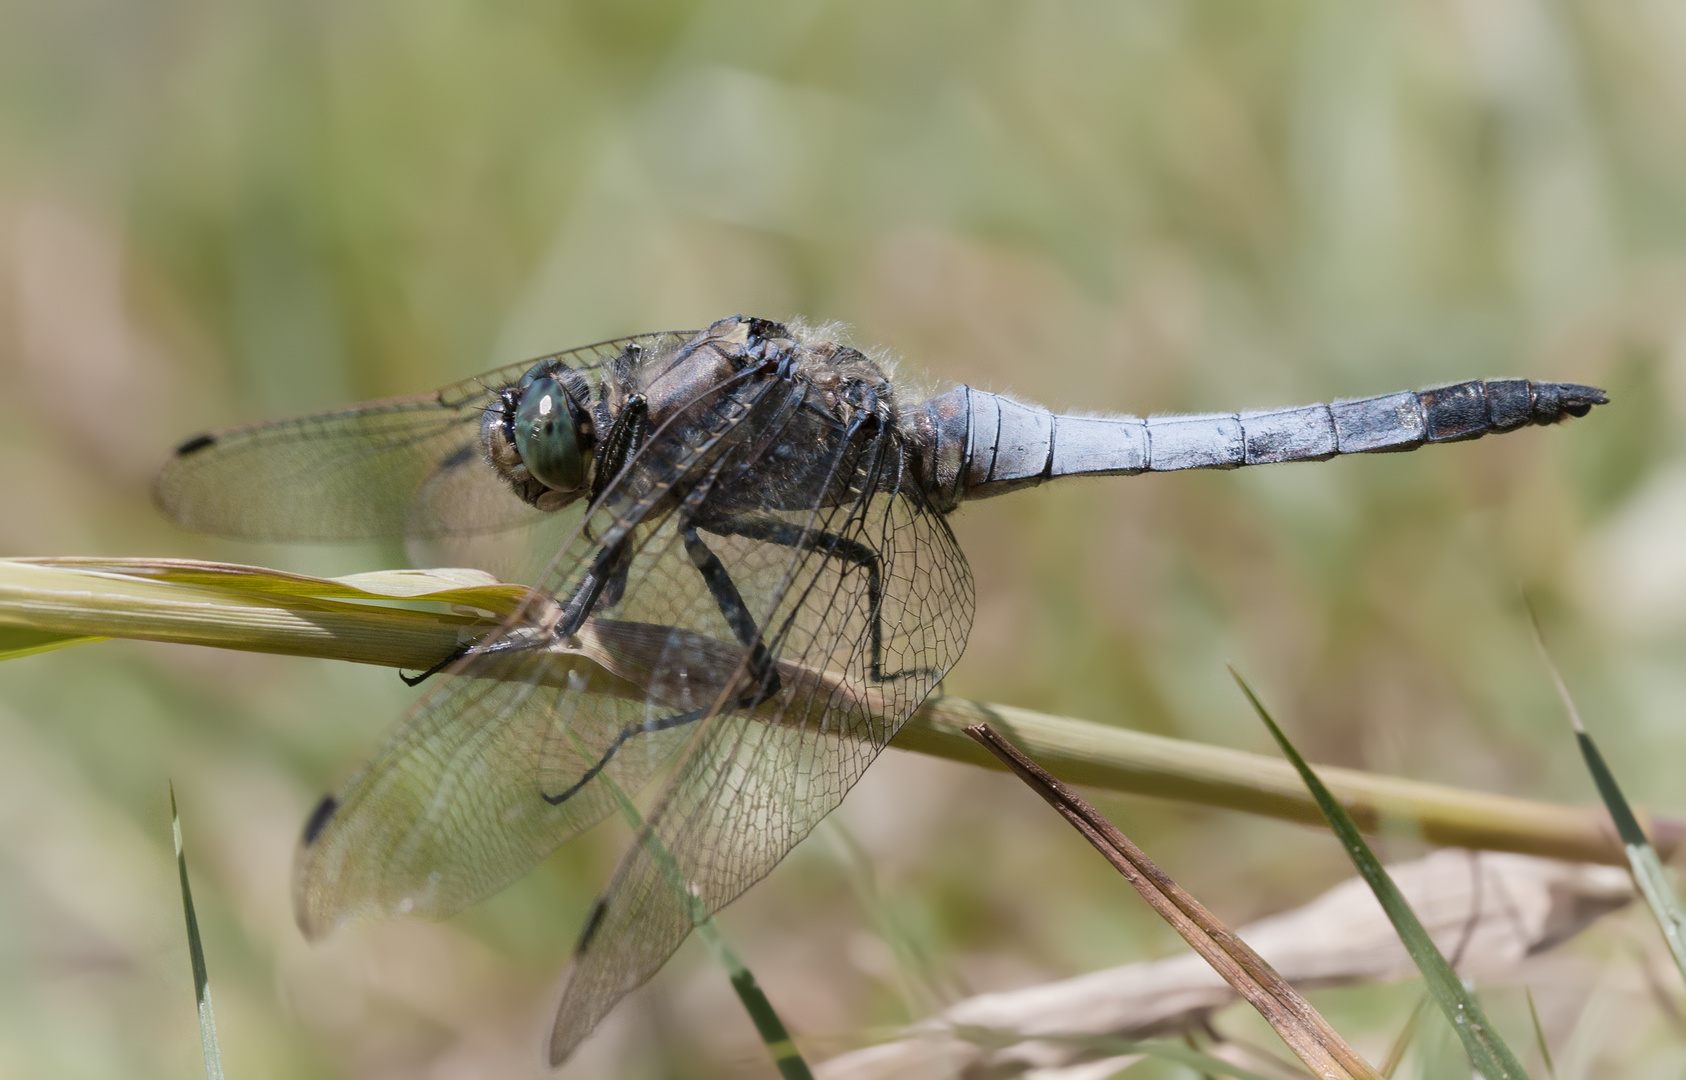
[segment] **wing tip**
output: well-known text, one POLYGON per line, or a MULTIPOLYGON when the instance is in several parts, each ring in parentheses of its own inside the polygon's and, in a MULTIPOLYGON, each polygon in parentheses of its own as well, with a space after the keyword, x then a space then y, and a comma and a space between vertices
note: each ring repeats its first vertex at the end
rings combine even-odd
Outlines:
POLYGON ((579 1023, 581 1018, 569 1007, 566 991, 552 1027, 548 1043, 548 1061, 551 1068, 557 1068, 564 1064, 595 1027, 595 1022, 588 1024, 579 1023))

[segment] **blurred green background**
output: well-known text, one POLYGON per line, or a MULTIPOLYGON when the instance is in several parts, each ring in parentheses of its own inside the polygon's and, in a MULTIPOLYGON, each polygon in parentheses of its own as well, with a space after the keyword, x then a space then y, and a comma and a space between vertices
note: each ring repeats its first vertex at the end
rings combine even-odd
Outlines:
MULTIPOLYGON (((1686 572, 1686 10, 1665 0, 1295 0, 1291 2, 621 3, 14 0, 0 5, 0 553, 210 556, 321 573, 394 566, 398 550, 241 547, 177 533, 149 508, 148 475, 174 441, 201 428, 418 391, 520 358, 629 331, 697 326, 733 311, 848 322, 857 341, 893 349, 909 385, 971 384, 1084 411, 1226 410, 1363 395, 1488 374, 1604 384, 1615 402, 1583 423, 1421 452, 1282 468, 1085 482, 977 505, 954 519, 979 587, 978 623, 948 692, 1239 747, 1268 745, 1223 670, 1231 659, 1255 680, 1311 759, 1531 796, 1587 802, 1592 793, 1532 645, 1518 588, 1528 590, 1602 745, 1636 802, 1681 814, 1686 572)), ((199 1069, 188 964, 169 848, 166 778, 180 797, 230 1075, 249 1078, 536 1075, 554 980, 615 851, 590 836, 484 907, 442 926, 395 922, 307 947, 292 926, 287 883, 293 839, 313 799, 356 766, 413 695, 386 669, 111 642, 10 662, 0 669, 0 1076, 180 1077, 199 1069)), ((813 1058, 826 1056, 970 991, 1004 988, 1167 953, 1179 946, 1103 864, 1029 795, 998 775, 890 752, 829 824, 722 920, 813 1058)), ((1116 796, 1101 803, 1185 885, 1235 923, 1305 900, 1347 872, 1334 842, 1308 829, 1116 796)), ((568 1076, 770 1076, 724 977, 694 944, 608 1023, 568 1076)), ((1586 1075, 1677 1075, 1683 1048, 1637 980, 1617 973, 1597 985, 1623 1005, 1586 1037, 1586 1075)), ((1336 1023, 1378 1061, 1414 999, 1408 991, 1320 995, 1336 1023)), ((1634 961, 1624 930, 1589 955, 1612 970, 1634 961)), ((1566 1032, 1591 986, 1550 1001, 1566 1032)))

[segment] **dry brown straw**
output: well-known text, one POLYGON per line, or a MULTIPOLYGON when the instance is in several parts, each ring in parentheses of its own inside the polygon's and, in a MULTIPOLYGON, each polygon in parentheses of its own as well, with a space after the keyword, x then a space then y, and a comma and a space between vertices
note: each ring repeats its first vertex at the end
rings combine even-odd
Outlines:
POLYGON ((965 728, 966 734, 989 750, 1074 826, 1142 896, 1230 985, 1259 1012, 1314 1075, 1329 1080, 1381 1080, 1380 1074, 1352 1049, 1303 996, 1253 950, 1180 887, 1114 825, 1078 795, 1022 753, 985 723, 965 728))

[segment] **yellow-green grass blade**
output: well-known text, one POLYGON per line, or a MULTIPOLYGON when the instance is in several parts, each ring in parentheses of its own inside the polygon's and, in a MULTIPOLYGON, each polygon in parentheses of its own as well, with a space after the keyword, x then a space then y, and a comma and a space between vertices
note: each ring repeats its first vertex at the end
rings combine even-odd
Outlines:
MULTIPOLYGON (((311 578, 259 568, 167 560, 71 559, 0 559, 0 634, 27 651, 113 636, 375 664, 422 671, 498 626, 528 592, 469 570, 394 571, 335 579, 311 578)), ((986 721, 1063 780, 1079 785, 1180 800, 1318 825, 1324 819, 1291 765, 1275 758, 1006 706, 943 696, 926 702, 899 731, 892 746, 997 769, 1000 763, 964 735, 964 728, 986 721)), ((1384 821, 1408 826, 1430 843, 1624 865, 1627 857, 1610 835, 1603 809, 1547 803, 1344 769, 1322 768, 1320 776, 1363 829, 1377 830, 1384 821)), ((1653 842, 1666 853, 1683 834, 1679 821, 1653 819, 1653 842)), ((565 674, 579 658, 558 657, 558 675, 565 674)), ((642 694, 637 685, 616 683, 613 692, 642 694)))
POLYGON ((223 1080, 223 1072, 208 981, 208 972, 199 927, 188 878, 181 827, 172 783, 169 788, 174 846, 182 895, 204 1062, 207 1080, 223 1080))
POLYGON ((1479 1004, 1442 955, 1378 859, 1363 838, 1356 824, 1287 738, 1243 678, 1231 668, 1232 675, 1282 751, 1301 776, 1361 876, 1366 880, 1425 980, 1428 989, 1458 1035, 1472 1066, 1487 1080, 1523 1080, 1528 1075, 1486 1017, 1479 1004))
POLYGON ((327 658, 424 669, 497 624, 514 605, 515 585, 465 585, 456 571, 406 573, 397 583, 388 578, 315 579, 249 567, 153 560, 24 560, 0 559, 0 626, 9 634, 51 635, 59 639, 35 638, 35 644, 70 644, 69 639, 118 637, 327 658))
POLYGON ((503 582, 484 572, 466 568, 398 569, 367 572, 333 578, 322 578, 245 565, 194 560, 152 558, 49 557, 8 559, 4 562, 191 585, 197 585, 263 596, 355 600, 409 599, 474 607, 499 616, 512 613, 530 592, 524 586, 503 582))

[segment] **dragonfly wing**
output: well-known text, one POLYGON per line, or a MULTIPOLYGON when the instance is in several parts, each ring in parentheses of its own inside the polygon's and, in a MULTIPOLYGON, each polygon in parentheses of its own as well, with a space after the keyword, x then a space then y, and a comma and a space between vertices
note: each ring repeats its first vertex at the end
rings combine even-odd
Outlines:
POLYGON ((650 444, 621 483, 611 486, 562 550, 537 596, 572 597, 583 588, 605 544, 624 540, 628 554, 617 610, 656 616, 641 623, 613 617, 590 620, 565 639, 551 634, 555 604, 538 599, 451 668, 416 706, 384 748, 337 795, 325 799, 307 826, 295 863, 295 907, 300 926, 315 936, 349 920, 407 913, 442 918, 504 887, 569 838, 613 812, 616 791, 638 791, 656 775, 691 731, 660 725, 670 715, 710 704, 737 669, 741 648, 709 637, 722 618, 682 548, 674 515, 661 516, 662 492, 682 492, 719 469, 719 457, 752 429, 764 388, 722 410, 702 400, 669 435, 650 444))
MULTIPOLYGON (((614 802, 596 785, 553 807, 542 796, 550 785, 561 791, 578 776, 555 775, 572 756, 600 756, 620 732, 641 723, 645 704, 588 661, 569 665, 546 653, 530 652, 499 660, 481 659, 426 698, 381 751, 336 795, 324 800, 308 826, 295 865, 294 895, 296 916, 307 936, 316 937, 346 922, 404 914, 441 919, 469 906, 520 877, 561 844, 614 811, 614 802)), ((687 733, 655 732, 612 759, 615 781, 631 791, 644 787, 687 733)))
MULTIPOLYGON (((478 433, 484 409, 538 361, 503 368, 428 394, 387 400, 301 418, 223 429, 185 441, 162 467, 153 484, 154 501, 175 521, 191 529, 247 540, 302 541, 445 537, 495 532, 537 522, 546 516, 517 497, 484 459, 478 433)), ((602 343, 556 355, 589 378, 633 344, 652 352, 672 348, 684 334, 652 334, 602 343)))
MULTIPOLYGON (((961 653, 971 622, 973 595, 967 566, 945 522, 912 486, 897 437, 885 433, 868 442, 857 457, 839 462, 851 495, 837 504, 799 511, 773 509, 775 490, 762 491, 761 508, 718 525, 727 535, 704 535, 756 617, 779 676, 777 693, 752 709, 723 707, 702 724, 684 748, 661 798, 599 901, 577 946, 552 1035, 551 1061, 560 1063, 620 998, 650 978, 696 925, 766 875, 840 800, 961 653)), ((736 478, 728 467, 718 486, 739 505, 774 472, 765 461, 747 459, 736 478)), ((792 436, 780 442, 785 451, 804 440, 792 436)))

